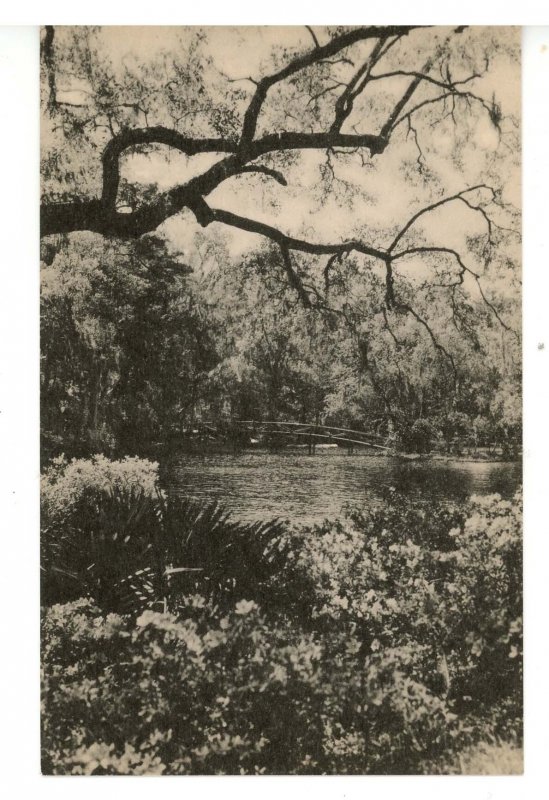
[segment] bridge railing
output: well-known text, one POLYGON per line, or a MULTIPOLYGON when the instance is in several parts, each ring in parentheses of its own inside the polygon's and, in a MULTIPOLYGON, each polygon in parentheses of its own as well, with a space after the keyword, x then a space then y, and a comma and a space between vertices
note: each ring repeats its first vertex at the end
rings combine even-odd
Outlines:
POLYGON ((328 432, 343 433, 358 436, 365 436, 371 439, 385 440, 385 437, 373 432, 342 427, 326 425, 319 423, 305 423, 290 421, 275 421, 239 420, 234 421, 240 425, 257 426, 291 428, 306 430, 316 430, 324 432, 328 432))
MULTIPOLYGON (((252 433, 256 435, 269 435, 307 438, 309 441, 321 439, 334 443, 347 445, 351 447, 357 446, 365 446, 389 451, 390 447, 385 443, 386 439, 378 434, 337 426, 329 426, 316 423, 306 423, 278 420, 224 420, 224 429, 229 424, 231 428, 252 433)), ((202 429, 212 432, 219 431, 219 427, 213 422, 208 421, 201 424, 202 429)))

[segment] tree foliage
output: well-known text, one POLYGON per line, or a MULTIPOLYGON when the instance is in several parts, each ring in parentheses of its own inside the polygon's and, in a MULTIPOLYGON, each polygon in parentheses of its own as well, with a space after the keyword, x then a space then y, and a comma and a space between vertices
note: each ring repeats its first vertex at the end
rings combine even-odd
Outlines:
POLYGON ((87 452, 110 446, 135 451, 132 430, 141 429, 143 441, 212 409, 313 419, 346 411, 398 430, 419 419, 456 412, 482 418, 500 438, 515 434, 521 419, 511 399, 520 384, 518 191, 517 38, 513 29, 400 27, 249 29, 163 29, 158 35, 142 30, 47 27, 42 32, 43 127, 42 238, 46 273, 44 309, 45 380, 47 428, 54 437, 90 443, 87 452), (74 273, 76 287, 64 278, 62 291, 49 291, 51 273, 74 273))

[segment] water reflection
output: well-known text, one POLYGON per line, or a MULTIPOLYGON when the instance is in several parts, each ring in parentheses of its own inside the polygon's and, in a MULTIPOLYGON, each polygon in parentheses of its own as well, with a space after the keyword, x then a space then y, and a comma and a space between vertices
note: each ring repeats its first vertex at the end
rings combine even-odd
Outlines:
POLYGON ((338 451, 322 451, 313 456, 289 451, 281 453, 264 451, 233 454, 183 454, 162 465, 162 480, 168 490, 177 494, 218 501, 237 516, 246 520, 282 517, 306 523, 339 516, 345 505, 363 505, 379 496, 384 487, 394 486, 397 491, 410 495, 434 498, 459 499, 475 493, 498 493, 506 497, 512 496, 522 479, 521 465, 516 463, 409 461, 358 453, 351 455, 338 451))

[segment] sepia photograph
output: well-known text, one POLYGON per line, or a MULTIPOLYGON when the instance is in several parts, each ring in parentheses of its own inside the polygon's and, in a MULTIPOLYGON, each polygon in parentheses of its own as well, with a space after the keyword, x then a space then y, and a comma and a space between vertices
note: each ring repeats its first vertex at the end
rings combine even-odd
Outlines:
POLYGON ((521 775, 523 771, 523 689, 521 28, 506 26, 136 26, 44 25, 40 30, 40 609, 41 770, 44 775, 86 776, 281 775, 521 775))

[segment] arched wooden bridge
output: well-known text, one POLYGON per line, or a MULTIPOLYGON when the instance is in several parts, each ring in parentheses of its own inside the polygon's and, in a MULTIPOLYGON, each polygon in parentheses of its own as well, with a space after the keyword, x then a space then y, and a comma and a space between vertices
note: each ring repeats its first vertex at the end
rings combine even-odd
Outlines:
POLYGON ((372 448, 387 451, 392 449, 386 442, 386 438, 374 433, 341 427, 310 423, 302 423, 290 421, 271 421, 226 419, 219 423, 209 422, 198 423, 193 430, 194 435, 203 433, 212 438, 227 439, 239 434, 249 436, 250 441, 254 443, 264 440, 271 441, 276 438, 301 441, 313 451, 317 445, 333 444, 351 449, 358 446, 372 448))

